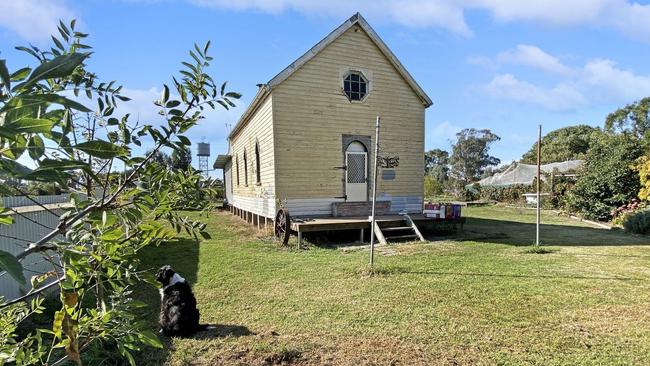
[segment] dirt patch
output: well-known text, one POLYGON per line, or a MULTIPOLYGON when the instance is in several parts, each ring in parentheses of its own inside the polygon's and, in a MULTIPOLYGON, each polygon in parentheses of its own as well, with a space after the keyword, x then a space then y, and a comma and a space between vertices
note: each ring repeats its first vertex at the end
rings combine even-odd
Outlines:
POLYGON ((264 363, 266 365, 285 365, 296 364, 301 357, 301 352, 296 350, 284 349, 277 353, 271 355, 265 358, 264 363))
POLYGON ((237 344, 222 345, 209 350, 198 359, 191 360, 190 365, 212 365, 216 364, 273 366, 278 365, 312 366, 323 365, 343 366, 348 365, 458 365, 482 364, 479 350, 465 347, 445 350, 440 353, 395 337, 343 337, 311 334, 288 336, 281 336, 268 333, 249 337, 245 340, 240 338, 237 344))

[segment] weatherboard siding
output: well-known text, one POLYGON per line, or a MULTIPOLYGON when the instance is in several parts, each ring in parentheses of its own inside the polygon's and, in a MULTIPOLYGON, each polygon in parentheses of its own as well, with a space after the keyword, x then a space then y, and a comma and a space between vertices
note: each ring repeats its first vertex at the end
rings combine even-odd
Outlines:
POLYGON ((270 217, 274 217, 275 197, 275 175, 274 152, 273 119, 272 107, 273 103, 272 97, 268 96, 251 116, 249 121, 235 135, 231 136, 231 165, 230 169, 232 189, 232 204, 236 207, 258 214, 270 217), (260 173, 261 183, 256 183, 255 143, 259 143, 260 151, 260 173), (246 150, 248 170, 247 168, 248 180, 246 184, 243 154, 246 150), (239 181, 237 177, 237 163, 239 163, 239 181))
MULTIPOLYGON (((336 197, 344 195, 343 182, 345 171, 334 167, 343 165, 342 134, 371 136, 373 147, 375 138, 375 121, 377 114, 381 115, 381 129, 380 144, 383 154, 399 155, 400 163, 394 180, 379 180, 378 195, 394 197, 423 197, 424 147, 424 105, 418 96, 389 61, 360 27, 355 25, 273 89, 273 117, 275 137, 276 183, 276 197, 281 200, 321 199, 317 202, 337 201, 336 197), (366 101, 350 103, 342 91, 341 78, 348 69, 362 69, 371 80, 371 89, 366 101)), ((372 164, 373 154, 369 151, 369 164, 372 164)), ((406 205, 400 202, 399 206, 414 207, 413 203, 406 205)))

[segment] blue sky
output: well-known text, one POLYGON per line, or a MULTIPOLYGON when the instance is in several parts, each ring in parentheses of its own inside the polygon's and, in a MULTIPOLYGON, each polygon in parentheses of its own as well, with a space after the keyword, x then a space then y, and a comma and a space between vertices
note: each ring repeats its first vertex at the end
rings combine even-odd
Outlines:
POLYGON ((491 151, 505 162, 519 158, 534 142, 537 124, 542 123, 546 132, 580 122, 601 127, 608 112, 650 94, 650 5, 622 0, 550 0, 542 1, 494 0, 380 0, 370 1, 348 0, 317 1, 307 0, 0 0, 0 57, 6 58, 11 69, 22 67, 30 60, 12 48, 18 44, 46 45, 58 19, 78 19, 80 30, 92 34, 88 42, 95 47, 90 67, 106 80, 117 79, 134 101, 122 105, 120 113, 132 113, 144 121, 155 120, 155 107, 150 102, 159 97, 162 83, 167 83, 194 42, 212 41, 211 53, 215 58, 211 72, 216 80, 229 81, 230 88, 243 94, 238 108, 228 112, 220 110, 211 113, 190 136, 195 141, 211 142, 213 157, 226 150, 227 124, 234 124, 254 95, 257 83, 266 82, 356 11, 360 11, 434 101, 426 115, 426 147, 448 149, 456 131, 466 127, 490 128, 502 138, 491 151))

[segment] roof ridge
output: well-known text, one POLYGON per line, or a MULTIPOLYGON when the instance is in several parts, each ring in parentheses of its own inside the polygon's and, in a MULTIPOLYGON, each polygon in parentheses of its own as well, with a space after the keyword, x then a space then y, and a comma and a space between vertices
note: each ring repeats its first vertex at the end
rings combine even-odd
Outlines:
POLYGON ((433 102, 402 64, 360 13, 356 12, 344 22, 272 78, 267 83, 260 87, 260 89, 249 106, 244 112, 228 137, 232 137, 242 126, 244 122, 257 107, 272 89, 286 80, 297 70, 314 57, 323 49, 333 42, 354 25, 357 24, 362 28, 369 37, 418 96, 426 107, 432 106, 433 102))

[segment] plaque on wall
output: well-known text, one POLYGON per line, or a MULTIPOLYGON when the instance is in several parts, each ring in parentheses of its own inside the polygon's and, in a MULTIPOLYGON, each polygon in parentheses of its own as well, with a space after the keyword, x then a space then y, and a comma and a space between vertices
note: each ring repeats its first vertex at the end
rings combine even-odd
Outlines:
POLYGON ((382 171, 382 180, 394 180, 396 176, 395 170, 393 169, 385 169, 383 170, 382 171))

